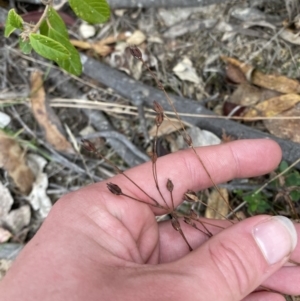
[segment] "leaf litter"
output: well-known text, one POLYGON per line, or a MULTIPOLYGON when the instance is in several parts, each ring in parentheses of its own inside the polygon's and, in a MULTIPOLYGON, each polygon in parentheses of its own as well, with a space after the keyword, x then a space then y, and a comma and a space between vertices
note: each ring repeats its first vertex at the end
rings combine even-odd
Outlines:
MULTIPOLYGON (((157 56, 158 65, 153 69, 170 91, 174 91, 187 97, 197 98, 194 87, 195 83, 191 81, 181 79, 172 73, 172 68, 184 57, 188 58, 209 95, 231 96, 232 86, 225 85, 221 75, 223 67, 217 55, 231 55, 260 70, 272 70, 276 74, 280 74, 276 68, 283 65, 283 73, 289 78, 297 78, 297 71, 293 71, 286 54, 278 55, 274 52, 274 44, 268 42, 271 37, 267 33, 267 27, 257 21, 256 26, 247 31, 239 31, 232 20, 222 21, 215 26, 216 22, 215 17, 216 13, 220 11, 218 5, 216 10, 205 16, 205 10, 196 16, 210 29, 209 35, 200 27, 189 28, 181 37, 166 37, 166 26, 160 31, 154 28, 153 33, 157 41, 162 39, 163 43, 151 42, 150 36, 147 40, 148 46, 141 45, 144 58, 151 55, 157 56), (256 34, 256 41, 243 34, 256 34), (214 48, 214 59, 210 59, 214 48), (207 66, 202 62, 210 62, 207 66), (185 91, 191 91, 188 96, 185 91), (265 51, 260 51, 261 47, 265 51), (268 66, 267 62, 272 62, 268 66)), ((145 82, 149 83, 149 77, 140 66, 137 72, 131 68, 126 59, 125 51, 118 52, 118 47, 111 47, 106 61, 131 75, 135 76, 145 82), (138 73, 138 77, 133 74, 138 73)), ((49 172, 52 183, 51 190, 60 189, 59 185, 53 181, 53 178, 60 178, 62 174, 64 179, 69 178, 69 173, 64 171, 60 172, 53 171, 49 172)), ((76 118, 68 119, 62 114, 58 115, 61 119, 69 121, 68 125, 74 123, 71 133, 75 132, 74 128, 82 129, 89 123, 85 120, 83 124, 77 123, 78 114, 76 110, 76 118)), ((247 104, 251 109, 266 99, 258 91, 256 99, 247 104)), ((149 17, 139 12, 134 18, 141 18, 140 22, 146 24, 150 29, 153 23, 144 21, 149 17)), ((254 69, 247 72, 245 78, 251 80, 246 84, 253 86, 252 74, 258 76, 254 69)), ((216 102, 214 97, 206 99, 207 107, 214 108, 216 102)), ((123 124, 133 125, 126 120, 125 113, 121 118, 123 124)), ((244 14, 245 18, 242 22, 249 22, 249 14, 244 14)), ((259 9, 262 13, 273 11, 269 6, 264 11, 259 9)), ((192 14, 186 21, 197 21, 192 14)), ((280 90, 275 97, 288 93, 280 90)), ((263 78, 265 82, 271 81, 275 78, 263 78)), ((64 180, 67 188, 71 181, 64 180)), ((120 127, 121 130, 130 131, 125 127, 120 127)), ((125 11, 123 16, 132 16, 125 11)), ((121 101, 119 96, 114 96, 117 101, 121 101)), ((267 91, 273 88, 267 85, 267 91)), ((102 92, 108 99, 109 95, 102 92)), ((269 18, 267 22, 274 23, 269 18)), ((71 109, 66 115, 70 115, 71 109)), ((231 192, 229 192, 230 198, 232 198, 231 192)), ((144 32, 142 26, 140 31, 144 32)), ((297 102, 293 107, 297 107, 297 102)), ((130 27, 136 28, 136 25, 130 27)), ((258 84, 254 83, 256 88, 258 84)), ((50 162, 50 166, 54 164, 50 162)))

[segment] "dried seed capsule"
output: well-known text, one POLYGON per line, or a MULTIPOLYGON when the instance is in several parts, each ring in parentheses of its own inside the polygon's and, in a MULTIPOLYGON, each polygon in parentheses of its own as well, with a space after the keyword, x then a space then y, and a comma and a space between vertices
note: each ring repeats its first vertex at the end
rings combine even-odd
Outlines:
POLYGON ((192 140, 190 136, 190 135, 185 132, 183 132, 183 138, 185 142, 186 142, 188 146, 191 146, 192 144, 192 140))
POLYGON ((122 191, 120 187, 118 185, 111 183, 107 183, 107 187, 111 193, 115 194, 116 195, 122 195, 122 191))
POLYGON ((129 47, 129 52, 130 50, 131 55, 137 59, 142 60, 142 54, 140 50, 137 46, 134 45, 129 47))
POLYGON ((172 225, 175 230, 177 231, 181 230, 180 224, 178 220, 173 217, 172 216, 171 223, 172 225))
POLYGON ((195 192, 191 190, 188 190, 184 195, 185 200, 189 202, 197 202, 198 200, 197 196, 195 192))
POLYGON ((159 127, 162 123, 164 119, 164 115, 162 114, 158 114, 156 117, 155 122, 157 127, 159 127))
POLYGON ((82 142, 82 146, 88 151, 93 152, 97 152, 97 150, 94 144, 90 141, 86 139, 82 139, 81 142, 82 142))
POLYGON ((158 157, 157 156, 156 152, 152 152, 151 157, 152 163, 156 163, 158 157))
POLYGON ((156 101, 154 101, 153 104, 153 108, 155 112, 159 113, 163 113, 163 111, 164 111, 162 106, 156 101))
POLYGON ((186 217, 184 217, 184 222, 187 224, 191 225, 192 222, 190 218, 186 217))
POLYGON ((198 216, 196 212, 192 209, 190 211, 190 217, 193 219, 198 219, 198 216))
POLYGON ((169 179, 168 179, 166 187, 167 187, 168 191, 171 191, 169 192, 173 191, 174 186, 171 180, 169 179))

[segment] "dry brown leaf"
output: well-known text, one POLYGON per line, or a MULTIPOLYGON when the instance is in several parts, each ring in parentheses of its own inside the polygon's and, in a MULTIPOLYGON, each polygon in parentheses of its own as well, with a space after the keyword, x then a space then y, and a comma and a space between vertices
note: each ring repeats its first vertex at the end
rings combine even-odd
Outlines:
POLYGON ((139 45, 143 43, 146 39, 146 38, 145 34, 141 31, 139 30, 137 30, 133 32, 131 36, 127 38, 126 42, 130 45, 139 45))
MULTIPOLYGON (((178 121, 174 120, 172 121, 168 120, 164 120, 164 121, 159 128, 158 135, 158 137, 169 134, 175 132, 179 129, 181 129, 181 123, 178 121)), ((149 131, 149 135, 151 138, 155 137, 156 133, 156 130, 157 128, 155 124, 149 131)))
MULTIPOLYGON (((264 120, 264 124, 271 134, 281 138, 286 139, 293 141, 297 143, 300 143, 300 130, 299 132, 300 125, 300 120, 298 119, 282 119, 277 120, 273 119, 269 120, 264 120)), ((277 116, 289 117, 296 116, 300 116, 300 104, 297 104, 291 109, 282 113, 277 116)))
POLYGON ((236 66, 230 63, 228 63, 226 69, 226 76, 228 80, 234 83, 239 84, 246 82, 247 80, 245 76, 241 70, 236 66))
POLYGON ((219 194, 219 192, 215 189, 213 189, 209 196, 206 210, 205 215, 206 218, 219 219, 225 219, 225 216, 228 214, 229 210, 227 203, 228 203, 228 198, 229 198, 227 189, 223 188, 219 188, 220 192, 219 194), (220 195, 221 192, 222 196, 227 200, 225 204, 224 200, 220 195))
POLYGON ((272 98, 279 95, 279 92, 261 88, 254 86, 253 86, 248 83, 243 83, 238 86, 238 87, 233 93, 230 97, 229 101, 232 103, 238 104, 242 106, 250 106, 255 105, 260 102, 270 98, 272 98))
POLYGON ((105 56, 109 54, 113 51, 113 49, 112 47, 105 44, 97 43, 92 43, 84 41, 78 40, 73 40, 73 39, 69 41, 72 43, 73 47, 74 46, 81 49, 86 50, 93 49, 97 54, 101 56, 105 56))
POLYGON ((296 94, 285 94, 287 95, 283 95, 266 100, 257 104, 254 108, 249 110, 244 116, 245 117, 254 117, 258 116, 265 117, 270 117, 275 116, 283 112, 288 110, 293 107, 298 103, 300 102, 300 95, 296 94))
POLYGON ((114 47, 108 45, 121 41, 125 41, 128 37, 127 33, 121 33, 119 34, 110 36, 94 43, 90 42, 72 39, 70 41, 72 45, 78 48, 85 50, 94 50, 98 55, 102 56, 106 56, 112 52, 114 51, 114 47))
POLYGON ((268 75, 256 70, 253 66, 244 63, 236 59, 224 56, 220 57, 225 63, 234 65, 240 69, 251 83, 264 88, 277 91, 283 93, 293 93, 295 94, 300 93, 300 85, 299 81, 282 76, 276 75, 268 75))
POLYGON ((31 97, 30 95, 32 111, 35 117, 39 124, 45 132, 45 138, 56 150, 68 153, 75 153, 70 143, 66 139, 62 132, 62 127, 60 122, 54 112, 46 102, 46 97, 43 85, 42 73, 38 71, 34 71, 31 75, 31 97))
POLYGON ((4 168, 12 179, 21 192, 27 194, 31 191, 34 180, 34 176, 32 172, 26 163, 25 156, 24 152, 19 145, 16 140, 8 136, 2 131, 0 131, 0 167, 4 168))

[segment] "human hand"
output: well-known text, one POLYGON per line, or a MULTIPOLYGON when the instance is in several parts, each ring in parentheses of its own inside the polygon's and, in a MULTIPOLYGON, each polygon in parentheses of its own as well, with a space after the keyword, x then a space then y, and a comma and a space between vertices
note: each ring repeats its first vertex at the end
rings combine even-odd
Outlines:
MULTIPOLYGON (((217 300, 229 301, 246 300, 284 300, 284 297, 272 292, 252 292, 261 285, 285 294, 300 294, 300 267, 288 265, 286 260, 300 261, 300 246, 296 245, 296 237, 300 232, 299 225, 292 226, 289 232, 280 220, 266 216, 256 216, 233 225, 227 221, 214 221, 227 229, 221 231, 214 227, 209 228, 215 235, 209 239, 194 228, 182 223, 183 230, 194 251, 190 252, 182 237, 172 227, 169 221, 157 224, 154 214, 163 214, 162 210, 119 196, 112 195, 108 190, 105 181, 84 188, 63 197, 56 203, 39 231, 23 250, 8 273, 0 283, 0 300, 13 301, 56 300, 88 301, 101 300, 184 300, 188 301, 217 300), (273 249, 269 253, 269 258, 264 257, 254 238, 255 229, 260 238, 261 245, 268 242, 273 249)), ((272 140, 242 140, 225 144, 197 149, 216 184, 235 178, 256 176, 267 173, 276 167, 281 157, 280 147, 272 140)), ((159 181, 163 195, 170 195, 165 186, 166 181, 169 177, 174 184, 174 200, 176 207, 181 201, 182 196, 187 189, 198 190, 211 186, 210 180, 190 149, 160 158, 157 163, 159 181)), ((154 187, 150 162, 125 172, 154 198, 159 199, 159 195, 154 187)), ((131 183, 119 174, 108 181, 119 185, 126 194, 150 201, 131 183)))

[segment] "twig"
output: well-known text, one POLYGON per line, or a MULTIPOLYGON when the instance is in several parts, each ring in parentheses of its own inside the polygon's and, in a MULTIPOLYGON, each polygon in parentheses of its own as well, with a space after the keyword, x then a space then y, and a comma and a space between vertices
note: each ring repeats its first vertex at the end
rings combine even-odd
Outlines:
MULTIPOLYGON (((176 96, 172 96, 172 99, 177 110, 180 114, 182 120, 212 132, 219 136, 222 136, 224 130, 227 135, 240 139, 245 138, 249 139, 256 138, 270 138, 278 142, 282 149, 283 153, 283 159, 289 162, 293 162, 300 158, 300 145, 297 143, 279 138, 274 136, 232 121, 219 118, 198 118, 198 119, 182 116, 182 113, 193 113, 214 116, 214 113, 200 105, 198 101, 193 101, 189 99, 176 96)), ((119 94, 124 97, 130 99, 132 91, 138 89, 143 93, 145 103, 152 107, 153 100, 158 99, 165 110, 169 110, 169 106, 163 95, 163 93, 157 89, 146 85, 131 78, 126 75, 103 64, 95 60, 82 55, 84 58, 84 73, 92 78, 113 89, 119 94)), ((299 167, 300 163, 296 166, 299 167)))

